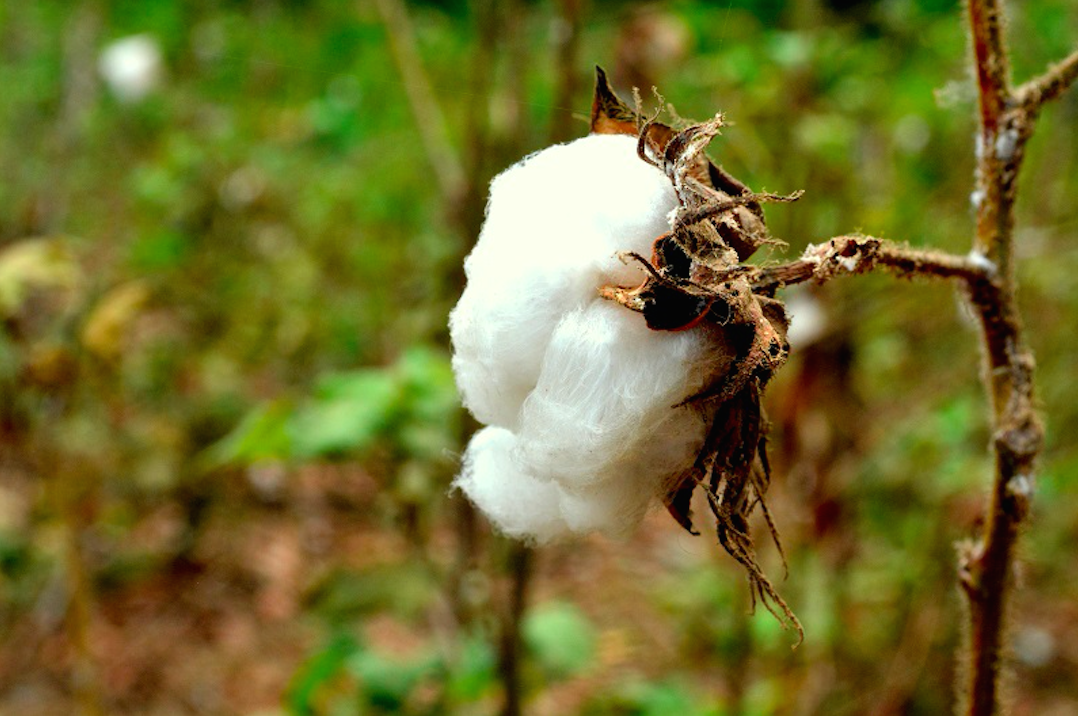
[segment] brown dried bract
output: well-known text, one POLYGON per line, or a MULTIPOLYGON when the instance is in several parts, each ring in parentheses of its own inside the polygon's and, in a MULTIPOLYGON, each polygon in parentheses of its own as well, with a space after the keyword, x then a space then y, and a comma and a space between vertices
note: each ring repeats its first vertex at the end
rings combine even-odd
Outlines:
POLYGON ((680 204, 672 231, 656 239, 650 259, 631 252, 623 258, 640 262, 648 277, 637 287, 603 286, 600 294, 640 313, 654 330, 707 330, 714 346, 714 369, 703 390, 682 402, 699 410, 707 424, 707 435, 693 468, 670 484, 665 500, 668 510, 685 529, 696 535, 690 513, 691 496, 698 486, 703 488, 715 517, 718 543, 746 569, 752 591, 779 620, 790 623, 803 636, 800 623, 759 566, 747 519, 759 505, 781 555, 778 536, 764 501, 770 477, 766 448, 767 421, 760 403, 763 388, 788 357, 787 322, 784 305, 769 292, 755 293, 750 282, 752 271, 740 263, 770 240, 759 204, 797 199, 800 193, 789 196, 754 193, 707 158, 703 151, 722 126, 722 116, 678 131, 642 117, 618 99, 610 89, 603 72, 599 69, 591 123, 593 133, 637 134, 639 156, 664 172, 671 179, 680 204))

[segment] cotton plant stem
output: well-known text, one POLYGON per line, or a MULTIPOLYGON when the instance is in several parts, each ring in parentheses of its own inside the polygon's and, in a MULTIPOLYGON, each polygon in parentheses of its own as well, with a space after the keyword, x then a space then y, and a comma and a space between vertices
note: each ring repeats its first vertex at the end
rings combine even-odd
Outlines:
POLYGON ((967 7, 978 92, 977 169, 973 200, 976 210, 976 228, 972 253, 967 257, 914 250, 870 237, 846 235, 809 248, 798 262, 755 270, 752 281, 757 290, 768 292, 782 285, 810 280, 821 281, 880 268, 903 275, 956 279, 964 283, 970 303, 980 318, 985 360, 985 381, 990 403, 995 475, 983 532, 979 538, 959 546, 959 581, 969 605, 968 638, 963 659, 961 712, 971 716, 994 716, 1004 709, 1001 687, 1006 669, 1006 610, 1014 572, 1015 546, 1033 494, 1035 464, 1043 442, 1043 429, 1034 405, 1034 357, 1024 341, 1015 295, 1014 238, 1015 210, 1022 159, 1040 110, 1078 80, 1078 52, 1074 52, 1041 76, 1013 90, 1011 83, 1000 0, 968 0, 967 7))
POLYGON ((526 544, 514 541, 509 546, 510 591, 503 619, 499 660, 499 669, 505 693, 501 716, 521 716, 523 697, 521 685, 522 621, 527 605, 529 588, 533 571, 534 550, 526 544))
POLYGON ((376 0, 376 5, 386 28, 390 49, 403 83, 421 140, 438 183, 442 196, 449 202, 456 201, 464 190, 466 183, 465 171, 462 163, 450 140, 446 120, 422 65, 416 45, 413 25, 402 0, 376 0))
POLYGON ((770 291, 779 286, 811 280, 820 282, 879 269, 888 270, 901 276, 955 279, 963 283, 982 322, 992 385, 1003 384, 1011 397, 993 422, 996 475, 984 535, 977 541, 962 545, 959 556, 959 579, 970 605, 969 650, 965 655, 968 677, 963 687, 969 716, 987 716, 999 712, 1004 643, 1005 607, 1013 569, 1013 554, 1019 526, 1027 513, 1033 487, 1033 466, 1042 442, 1042 430, 1033 406, 1032 356, 1020 348, 1020 330, 1012 293, 1004 288, 995 266, 977 253, 964 257, 932 251, 919 251, 871 237, 843 236, 809 248, 800 260, 784 265, 762 269, 751 279, 757 290, 770 291))
MULTIPOLYGON (((65 538, 64 563, 69 594, 69 604, 66 619, 67 634, 73 651, 71 667, 71 685, 82 716, 100 716, 104 714, 98 665, 90 646, 90 627, 93 617, 93 600, 91 579, 83 558, 82 541, 83 529, 77 513, 77 506, 65 504, 65 538)), ((58 476, 57 480, 71 480, 72 476, 58 476)), ((64 501, 73 500, 71 496, 64 496, 64 501)), ((63 492, 69 492, 70 488, 62 488, 63 492)))
POLYGON ((924 277, 961 280, 969 284, 992 283, 996 272, 994 265, 976 255, 960 256, 938 251, 913 249, 887 240, 861 235, 843 235, 806 248, 801 258, 793 262, 767 267, 751 269, 750 281, 756 291, 770 292, 781 286, 813 281, 820 283, 840 276, 866 273, 878 269, 884 269, 903 277, 924 277))
POLYGON ((970 285, 970 300, 982 319, 986 385, 991 401, 995 478, 982 536, 959 549, 959 580, 970 606, 963 709, 970 716, 990 716, 1004 709, 1001 689, 1006 668, 1007 607, 1013 578, 1015 546, 1032 497, 1034 466, 1043 442, 1043 430, 1034 407, 1033 356, 1025 343, 1015 298, 1014 229, 1019 169, 1042 104, 1056 97, 1078 76, 1078 60, 1073 54, 1047 73, 1016 91, 1012 90, 1000 0, 968 0, 968 15, 978 87, 979 115, 975 201, 977 216, 974 249, 998 267, 996 280, 970 285))

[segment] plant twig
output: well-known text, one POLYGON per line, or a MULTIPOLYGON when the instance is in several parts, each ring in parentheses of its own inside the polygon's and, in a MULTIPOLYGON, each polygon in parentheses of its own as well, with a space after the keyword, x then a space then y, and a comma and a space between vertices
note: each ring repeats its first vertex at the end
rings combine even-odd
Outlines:
POLYGON ((980 318, 985 359, 985 383, 990 402, 995 476, 982 536, 959 546, 959 580, 970 610, 961 711, 970 716, 993 716, 1002 710, 1001 684, 1006 671, 1005 646, 1006 610, 1013 576, 1016 542, 1033 494, 1035 464, 1043 442, 1043 429, 1034 404, 1034 358, 1025 344, 1015 296, 1014 229, 1019 170, 1040 109, 1078 80, 1078 51, 1072 54, 1041 76, 1015 89, 1011 87, 1009 62, 1006 54, 1001 0, 968 0, 968 15, 979 97, 976 184, 973 199, 977 211, 973 252, 967 257, 914 250, 870 237, 846 235, 809 248, 798 262, 758 269, 752 281, 756 292, 771 292, 783 285, 809 280, 821 281, 883 267, 901 275, 960 279, 965 284, 970 302, 980 318))
POLYGON ((1064 91, 1078 80, 1078 50, 1075 50, 1061 62, 1050 67, 1046 73, 1039 77, 1027 82, 1017 89, 1015 93, 1020 104, 1029 111, 1035 111, 1048 102, 1057 98, 1062 95, 1064 91))
POLYGON ((820 282, 883 268, 904 277, 956 279, 965 285, 969 299, 981 319, 989 369, 988 390, 1007 396, 1006 402, 993 411, 993 443, 996 475, 985 531, 980 540, 962 545, 959 557, 959 579, 969 603, 971 622, 967 658, 967 712, 971 716, 988 716, 999 712, 999 688, 1004 669, 1003 660, 1005 612, 1013 568, 1014 548, 1021 522, 1026 518, 1033 491, 1033 469, 1044 435, 1034 404, 1032 353, 1022 347, 1021 332, 1013 291, 1002 279, 994 265, 977 252, 965 257, 934 251, 920 251, 868 236, 842 236, 808 247, 800 260, 781 265, 756 269, 751 281, 756 291, 769 293, 781 286, 812 280, 820 282))
POLYGON ((959 547, 959 578, 970 609, 963 708, 967 716, 990 716, 1003 710, 1001 686, 1005 672, 1005 623, 1019 528, 1027 514, 1033 490, 1033 469, 1043 441, 1043 430, 1034 406, 1033 353, 1025 346, 1015 297, 1014 256, 1014 223, 1017 182, 1026 143, 1033 133, 1036 117, 1043 103, 1060 94, 1078 73, 1078 59, 1073 55, 1040 78, 1014 92, 1011 88, 999 0, 968 0, 969 18, 979 94, 979 123, 975 201, 978 216, 973 248, 997 265, 999 272, 994 281, 970 283, 970 301, 981 317, 985 358, 985 382, 991 405, 995 478, 983 532, 979 539, 959 547))
MULTIPOLYGON (((1010 68, 1003 37, 1003 22, 1001 0, 970 0, 967 5, 972 37, 972 42, 982 118, 997 118, 1005 107, 1010 93, 1010 68)), ((988 130, 995 131, 995 123, 989 123, 988 130)))
POLYGON ((996 275, 995 265, 978 255, 960 256, 937 251, 917 250, 876 237, 857 235, 846 235, 833 238, 823 243, 807 247, 800 259, 789 263, 755 269, 755 274, 750 280, 756 292, 771 293, 778 288, 811 280, 821 283, 840 276, 866 273, 877 268, 886 269, 902 277, 924 277, 962 280, 969 284, 991 283, 996 275))
POLYGON ((461 161, 454 149, 449 137, 446 120, 422 65, 416 45, 414 29, 402 0, 377 0, 376 4, 386 27, 390 49, 398 68, 415 120, 418 131, 443 197, 448 202, 456 201, 464 191, 466 183, 465 172, 461 161))
POLYGON ((526 544, 514 541, 509 546, 510 593, 503 619, 499 660, 499 669, 505 692, 505 698, 501 712, 502 716, 520 716, 522 704, 522 691, 520 682, 522 641, 521 630, 533 568, 534 550, 526 544))

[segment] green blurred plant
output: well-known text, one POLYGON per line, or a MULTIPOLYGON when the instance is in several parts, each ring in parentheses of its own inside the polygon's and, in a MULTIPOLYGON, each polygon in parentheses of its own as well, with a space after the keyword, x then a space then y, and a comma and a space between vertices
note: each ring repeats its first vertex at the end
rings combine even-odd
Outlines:
POLYGON ((320 714, 415 714, 463 713, 490 693, 496 683, 495 654, 484 640, 473 638, 463 640, 452 660, 448 659, 428 647, 408 657, 401 657, 379 652, 347 632, 339 632, 331 637, 300 666, 286 696, 289 712, 298 716, 314 716, 320 714))
POLYGON ((310 397, 301 401, 275 400, 256 407, 227 435, 207 452, 207 468, 231 464, 252 464, 264 461, 298 462, 360 455, 379 444, 389 444, 394 454, 429 463, 445 462, 459 432, 459 403, 447 354, 424 346, 410 346, 391 366, 325 374, 319 378, 310 397))

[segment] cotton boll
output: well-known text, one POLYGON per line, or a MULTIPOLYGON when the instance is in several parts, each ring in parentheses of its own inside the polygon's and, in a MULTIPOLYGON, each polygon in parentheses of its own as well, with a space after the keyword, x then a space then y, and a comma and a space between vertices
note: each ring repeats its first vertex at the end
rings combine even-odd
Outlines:
POLYGON ((630 250, 647 254, 654 239, 669 229, 667 214, 678 204, 672 186, 662 173, 637 157, 634 138, 623 136, 595 135, 536 153, 499 175, 492 184, 486 220, 478 242, 465 264, 467 287, 450 320, 458 384, 467 407, 484 423, 516 428, 523 400, 536 384, 546 347, 561 316, 594 300, 598 288, 605 284, 631 285, 642 280, 639 266, 622 264, 615 253, 630 250))
MULTIPOLYGON (((586 308, 569 313, 557 328, 545 358, 538 384, 524 405, 518 450, 521 464, 535 474, 548 475, 573 488, 616 478, 657 447, 652 437, 668 421, 684 422, 683 429, 700 422, 688 408, 673 409, 674 405, 700 389, 707 377, 705 362, 707 346, 702 332, 669 333, 648 330, 641 318, 618 305, 595 298, 586 308)), ((656 480, 678 467, 661 466, 656 480)))
POLYGON ((141 34, 123 38, 110 43, 100 54, 98 65, 99 72, 112 92, 124 103, 134 103, 140 101, 156 88, 161 80, 163 72, 163 63, 161 51, 157 40, 151 35, 141 34))
POLYGON ((637 525, 655 499, 691 468, 704 440, 705 422, 690 406, 672 407, 702 388, 711 373, 708 331, 673 333, 649 330, 641 316, 597 296, 601 285, 638 285, 644 278, 639 265, 622 263, 616 253, 629 250, 648 255, 655 238, 669 230, 669 217, 678 204, 670 179, 638 157, 633 137, 593 136, 534 154, 494 179, 484 229, 465 265, 467 287, 450 318, 454 371, 466 406, 488 427, 477 434, 469 445, 457 484, 504 533, 541 542, 594 531, 620 537, 637 525))
MULTIPOLYGON (((540 365, 554 326, 563 313, 556 301, 535 301, 530 294, 522 294, 509 285, 502 287, 487 285, 484 291, 466 291, 451 316, 450 328, 454 346, 453 367, 465 405, 478 420, 486 424, 517 428, 520 408, 535 384, 540 365)), ((550 272, 547 276, 546 290, 556 293, 569 291, 570 283, 564 273, 550 272)))
POLYGON ((562 516, 559 488, 552 482, 539 480, 522 472, 511 456, 517 438, 511 431, 497 427, 487 427, 474 435, 466 452, 462 471, 455 483, 484 513, 500 530, 510 536, 533 539, 539 542, 545 542, 571 533, 562 516))

